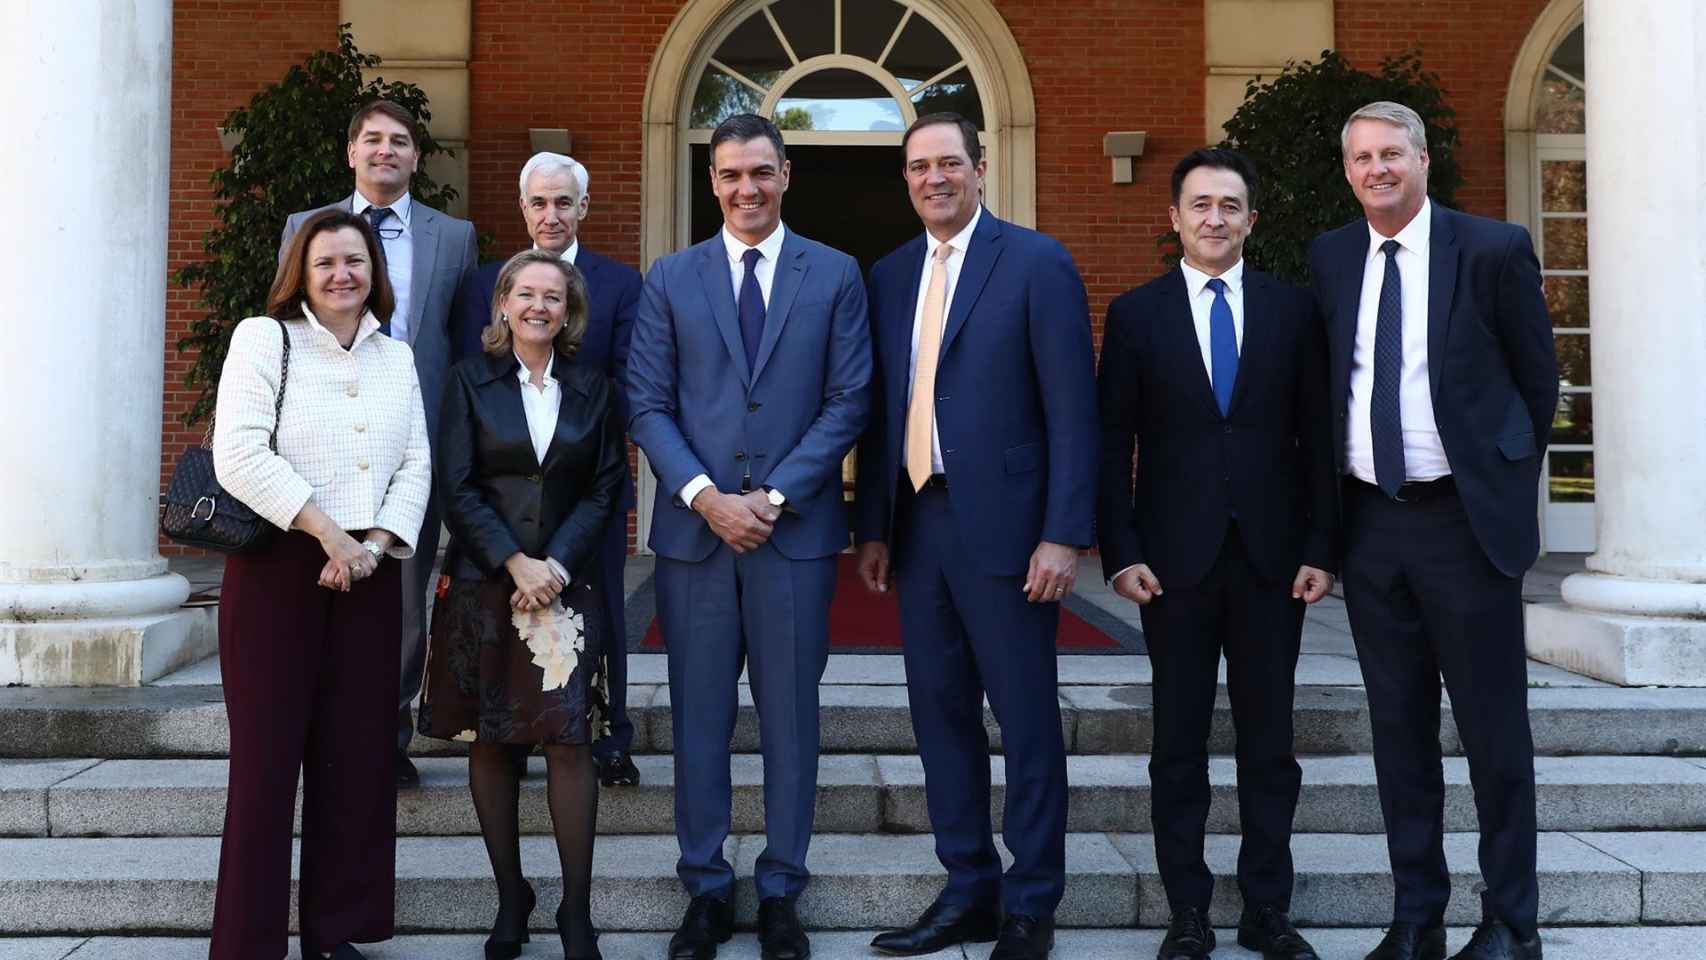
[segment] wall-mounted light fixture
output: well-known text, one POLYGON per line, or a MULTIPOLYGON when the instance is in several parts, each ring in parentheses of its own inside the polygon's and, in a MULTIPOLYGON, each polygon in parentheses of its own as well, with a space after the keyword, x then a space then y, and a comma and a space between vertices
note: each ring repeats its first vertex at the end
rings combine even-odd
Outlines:
POLYGON ((572 135, 565 128, 529 128, 530 146, 534 152, 552 152, 569 156, 572 152, 572 135))
POLYGON ((229 155, 243 141, 243 132, 230 130, 223 127, 215 127, 223 151, 229 155))
POLYGON ((1134 179, 1134 160, 1143 154, 1147 136, 1145 131, 1126 131, 1124 132, 1110 132, 1104 135, 1104 156, 1111 158, 1112 182, 1116 184, 1132 183, 1134 179))

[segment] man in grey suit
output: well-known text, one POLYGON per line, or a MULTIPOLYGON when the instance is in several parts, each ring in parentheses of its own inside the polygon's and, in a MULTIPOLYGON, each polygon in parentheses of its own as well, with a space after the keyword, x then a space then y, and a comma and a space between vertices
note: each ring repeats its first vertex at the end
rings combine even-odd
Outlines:
MULTIPOLYGON (((281 256, 303 220, 322 209, 339 209, 365 216, 381 240, 386 269, 397 300, 394 315, 380 330, 412 346, 434 458, 440 398, 450 364, 451 346, 448 322, 457 290, 478 265, 474 225, 414 202, 408 188, 419 161, 416 121, 406 109, 391 101, 379 100, 359 108, 348 125, 347 160, 355 175, 355 193, 324 207, 292 214, 287 220, 280 245, 281 256)), ((410 708, 421 686, 427 632, 426 585, 436 558, 440 525, 435 495, 430 502, 414 557, 403 562, 401 685, 396 765, 398 787, 418 786, 419 775, 405 752, 414 732, 410 708)))
POLYGON ((657 607, 668 654, 673 727, 678 873, 692 900, 670 946, 671 960, 708 960, 731 934, 734 874, 722 851, 730 828, 730 743, 737 715, 739 676, 745 663, 759 718, 767 844, 755 867, 760 942, 765 960, 804 960, 811 952, 793 905, 809 879, 805 861, 813 824, 819 738, 818 687, 828 657, 828 613, 836 578, 836 556, 850 542, 840 464, 868 421, 871 366, 865 292, 854 259, 783 228, 780 209, 790 172, 781 135, 770 121, 748 113, 725 120, 711 136, 711 183, 725 218, 718 235, 655 263, 646 278, 628 357, 629 433, 645 452, 659 481, 649 541, 657 557, 657 607))

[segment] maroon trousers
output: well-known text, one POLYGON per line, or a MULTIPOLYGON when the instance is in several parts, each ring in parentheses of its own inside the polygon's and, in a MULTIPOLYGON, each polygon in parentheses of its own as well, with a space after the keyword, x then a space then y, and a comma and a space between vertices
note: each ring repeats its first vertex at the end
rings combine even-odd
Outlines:
POLYGON ((313 537, 292 531, 264 553, 227 558, 219 611, 221 669, 230 727, 230 771, 210 960, 268 960, 287 956, 293 815, 299 770, 303 787, 298 903, 303 954, 315 957, 343 942, 372 942, 393 937, 396 803, 393 765, 400 648, 400 562, 386 558, 372 576, 343 593, 316 584, 326 557, 313 537))

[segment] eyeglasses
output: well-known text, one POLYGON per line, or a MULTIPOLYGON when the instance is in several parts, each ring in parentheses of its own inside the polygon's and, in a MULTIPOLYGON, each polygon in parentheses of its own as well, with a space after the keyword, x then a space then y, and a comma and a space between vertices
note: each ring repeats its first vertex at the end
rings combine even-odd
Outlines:
POLYGON ((400 225, 396 226, 383 226, 376 228, 377 235, 383 240, 399 239, 404 233, 406 229, 400 225))

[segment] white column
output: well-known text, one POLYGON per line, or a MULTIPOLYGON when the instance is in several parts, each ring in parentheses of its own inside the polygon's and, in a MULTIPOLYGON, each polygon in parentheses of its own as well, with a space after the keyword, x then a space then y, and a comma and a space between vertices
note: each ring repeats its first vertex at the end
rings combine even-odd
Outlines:
POLYGON ((1706 685, 1706 178, 1706 113, 1706 12, 1696 0, 1586 0, 1587 138, 1590 297, 1598 551, 1587 560, 1587 572, 1566 578, 1561 592, 1567 605, 1530 610, 1529 649, 1539 657, 1621 683, 1706 685))
POLYGON ((197 618, 178 610, 190 590, 184 577, 168 573, 156 547, 160 458, 168 201, 172 6, 170 0, 30 0, 0 4, 0 86, 10 92, 0 110, 9 146, 0 151, 0 183, 6 184, 9 254, 0 260, 0 433, 0 682, 39 685, 138 684, 204 651, 209 637, 197 618))

